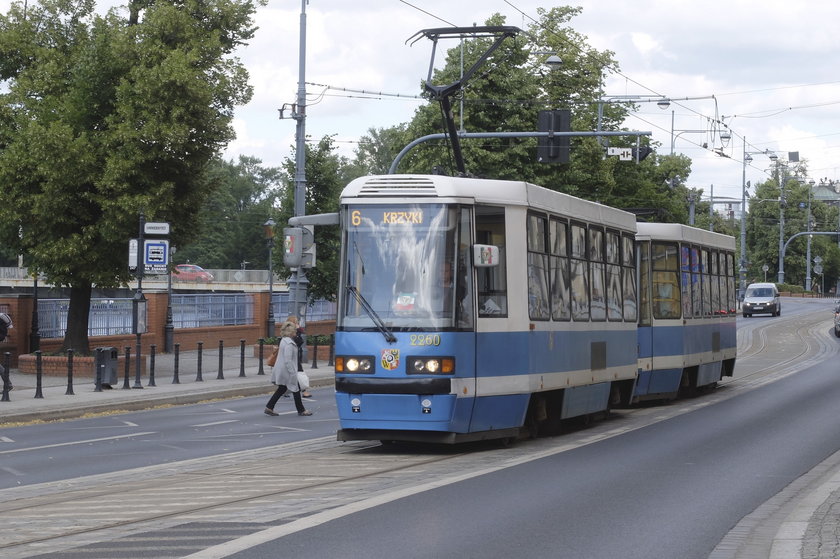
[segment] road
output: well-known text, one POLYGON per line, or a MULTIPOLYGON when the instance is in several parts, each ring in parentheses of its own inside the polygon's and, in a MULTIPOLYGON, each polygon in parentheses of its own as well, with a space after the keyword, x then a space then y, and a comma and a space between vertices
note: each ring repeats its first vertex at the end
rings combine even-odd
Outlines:
MULTIPOLYGON (((150 466, 3 490, 0 521, 8 529, 0 538, 0 553, 11 559, 47 553, 51 557, 258 557, 363 555, 367 557, 494 557, 515 554, 537 557, 707 557, 739 520, 840 448, 837 413, 836 363, 840 342, 831 336, 828 311, 823 317, 813 304, 786 304, 782 318, 739 318, 739 360, 735 376, 713 393, 668 405, 617 411, 610 419, 558 437, 521 442, 508 449, 485 444, 451 448, 384 446, 373 443, 339 443, 310 431, 303 439, 238 451, 218 441, 233 424, 215 424, 222 412, 202 419, 193 406, 180 408, 192 421, 169 419, 173 425, 196 425, 220 455, 185 459, 190 437, 171 438, 177 458, 165 465, 153 465, 147 455, 169 452, 162 436, 136 438, 137 452, 150 466)), ((266 421, 243 420, 239 438, 257 438, 266 421)), ((138 428, 166 430, 144 414, 135 414, 138 428)), ((261 400, 252 400, 246 413, 259 415, 261 400)), ((213 405, 228 409, 229 401, 213 405)), ((128 414, 109 421, 125 421, 128 414)))
POLYGON ((152 466, 334 435, 337 421, 334 394, 330 389, 313 390, 313 399, 305 399, 305 405, 316 413, 311 417, 298 417, 291 398, 282 398, 276 407, 280 417, 269 417, 262 413, 269 396, 237 399, 187 406, 169 407, 148 411, 98 416, 79 420, 3 429, 3 443, 0 448, 0 489, 68 479, 112 472, 128 472, 135 468, 152 466))

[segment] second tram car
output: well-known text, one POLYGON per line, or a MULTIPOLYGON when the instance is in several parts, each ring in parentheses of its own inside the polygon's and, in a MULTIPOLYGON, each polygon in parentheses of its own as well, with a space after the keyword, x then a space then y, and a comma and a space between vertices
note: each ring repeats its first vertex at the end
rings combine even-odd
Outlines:
POLYGON ((736 357, 736 334, 735 241, 733 237, 678 224, 638 223, 637 244, 639 263, 639 372, 632 401, 675 398, 681 393, 690 394, 702 387, 715 384, 724 376, 732 376, 736 357))

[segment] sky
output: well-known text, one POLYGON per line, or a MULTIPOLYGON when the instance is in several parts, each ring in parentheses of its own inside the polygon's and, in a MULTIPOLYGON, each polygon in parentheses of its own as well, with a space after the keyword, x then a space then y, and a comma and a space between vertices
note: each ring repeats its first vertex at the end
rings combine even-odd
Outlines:
MULTIPOLYGON (((811 179, 840 180, 840 34, 836 30, 840 15, 840 3, 835 0, 727 0, 648 0, 642 3, 611 0, 582 0, 567 2, 584 10, 569 24, 595 48, 612 50, 621 70, 606 79, 605 98, 620 96, 666 97, 674 100, 666 110, 647 102, 624 124, 630 129, 651 132, 662 153, 682 153, 694 160, 687 186, 740 200, 743 171, 752 185, 767 179, 771 162, 764 150, 774 151, 785 161, 791 151, 807 162, 811 179), (724 122, 733 138, 725 143, 716 130, 724 122), (743 151, 751 152, 753 161, 744 168, 743 151)), ((370 130, 409 121, 422 100, 416 98, 429 67, 431 44, 426 38, 412 44, 406 41, 422 28, 481 25, 494 13, 505 15, 507 24, 525 28, 537 17, 537 8, 555 5, 545 0, 310 0, 306 5, 306 88, 308 95, 306 133, 315 141, 332 134, 342 154, 352 156, 357 140, 370 130)), ((295 121, 278 110, 297 101, 302 0, 270 0, 256 12, 257 35, 237 53, 249 72, 255 95, 248 105, 236 109, 234 124, 237 136, 224 153, 229 160, 244 155, 258 157, 266 166, 278 166, 294 153, 295 121)), ((0 0, 0 11, 6 12, 11 0, 0 0)), ((454 41, 444 41, 438 50, 455 46, 454 41)))

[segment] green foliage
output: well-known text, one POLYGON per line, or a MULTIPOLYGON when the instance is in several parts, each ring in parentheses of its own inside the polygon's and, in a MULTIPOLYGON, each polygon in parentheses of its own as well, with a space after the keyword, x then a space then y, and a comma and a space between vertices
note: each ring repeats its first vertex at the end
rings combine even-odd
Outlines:
MULTIPOLYGON (((455 122, 468 131, 534 131, 539 110, 571 108, 573 131, 593 131, 600 125, 602 130, 616 130, 628 111, 628 105, 603 103, 599 120, 598 100, 603 94, 601 88, 605 75, 619 69, 612 52, 595 50, 569 25, 581 8, 558 7, 539 11, 539 19, 515 40, 506 40, 476 73, 463 91, 463 115, 459 98, 452 101, 455 122), (564 63, 560 71, 549 71, 543 65, 543 58, 531 55, 536 51, 555 51, 564 63)), ((537 163, 537 139, 462 139, 461 144, 468 173, 474 176, 525 181, 620 208, 627 208, 659 221, 688 222, 687 191, 684 185, 690 170, 690 160, 684 156, 651 156, 639 164, 604 157, 606 145, 629 147, 636 144, 634 136, 608 138, 572 137, 571 163, 558 165, 537 163)), ((437 168, 453 174, 455 169, 448 140, 419 144, 403 158, 397 171, 403 173, 430 173, 437 168)), ((388 140, 403 138, 405 142, 445 130, 438 102, 434 101, 419 108, 407 126, 392 130, 388 140)), ((437 85, 455 83, 461 74, 461 49, 455 46, 447 52, 445 66, 434 73, 432 82, 437 85)), ((464 43, 464 67, 468 68, 488 49, 492 39, 472 39, 464 43)), ((497 15, 487 19, 486 25, 504 25, 504 19, 497 15)), ((384 133, 372 145, 381 145, 384 133)))
POLYGON ((244 266, 253 269, 264 269, 268 267, 266 242, 264 238, 263 224, 272 216, 280 187, 280 168, 264 168, 258 158, 240 156, 238 162, 214 160, 208 170, 208 177, 217 187, 203 203, 198 217, 199 239, 173 254, 174 263, 191 262, 207 268, 218 268, 235 269, 244 266))
MULTIPOLYGON (((335 149, 331 136, 325 136, 316 145, 306 143, 306 166, 305 212, 307 215, 337 212, 341 190, 353 178, 359 175, 359 169, 350 164, 346 159, 334 153, 335 149)), ((338 226, 320 226, 315 228, 315 241, 317 248, 317 266, 305 271, 309 283, 309 301, 320 299, 335 300, 336 294, 340 248, 340 232, 338 226)), ((283 180, 285 187, 282 203, 282 208, 278 217, 278 235, 282 235, 282 228, 287 226, 288 219, 294 215, 295 161, 292 157, 286 159, 283 166, 285 173, 283 180)), ((282 251, 275 251, 279 265, 274 266, 281 275, 291 275, 292 271, 282 265, 282 251)))
POLYGON ((94 15, 92 0, 42 0, 28 5, 25 17, 22 4, 15 4, 0 19, 0 75, 8 90, 0 95, 0 205, 0 243, 25 256, 30 268, 46 275, 50 284, 72 287, 66 346, 86 353, 88 345, 86 328, 91 285, 112 288, 130 279, 125 265, 128 239, 137 235, 139 214, 143 212, 147 219, 171 222, 173 244, 183 246, 196 234, 198 211, 217 184, 207 174, 207 164, 233 136, 231 122, 233 107, 251 98, 246 71, 232 55, 233 48, 252 37, 253 2, 229 0, 150 0, 130 3, 131 17, 127 22, 116 8, 104 16, 94 15))

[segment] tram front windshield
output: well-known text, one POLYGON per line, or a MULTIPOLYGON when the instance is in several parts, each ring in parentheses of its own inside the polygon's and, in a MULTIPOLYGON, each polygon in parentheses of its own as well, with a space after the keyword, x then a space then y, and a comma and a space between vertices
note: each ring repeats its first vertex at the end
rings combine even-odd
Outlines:
POLYGON ((353 205, 346 208, 343 269, 341 275, 344 284, 343 305, 339 312, 339 327, 345 330, 364 330, 376 328, 377 321, 394 330, 422 330, 454 328, 463 312, 467 292, 465 247, 459 247, 459 212, 457 207, 438 204, 396 204, 392 205, 353 205))

